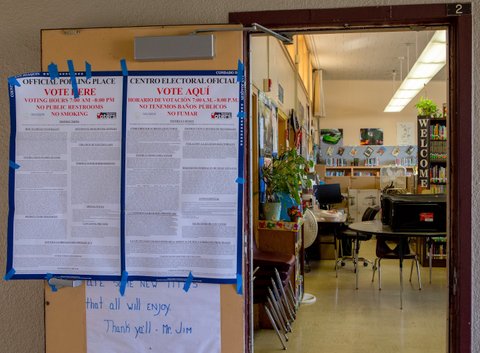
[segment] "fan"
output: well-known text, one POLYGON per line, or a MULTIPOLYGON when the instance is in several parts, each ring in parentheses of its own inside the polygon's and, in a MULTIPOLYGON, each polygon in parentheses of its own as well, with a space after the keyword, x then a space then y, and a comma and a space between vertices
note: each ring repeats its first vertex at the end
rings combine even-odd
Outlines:
MULTIPOLYGON (((318 228, 317 221, 313 212, 309 209, 305 209, 303 216, 304 224, 303 222, 304 249, 305 249, 311 246, 314 242, 317 236, 318 228)), ((316 297, 309 293, 303 293, 302 304, 312 304, 316 301, 316 297)))
POLYGON ((311 246, 314 242, 317 236, 318 229, 318 225, 315 216, 311 210, 310 209, 306 209, 303 215, 304 223, 303 227, 304 231, 304 247, 305 249, 311 246))
POLYGON ((406 168, 402 166, 387 166, 385 167, 381 167, 380 172, 380 189, 383 190, 387 188, 406 189, 406 168))

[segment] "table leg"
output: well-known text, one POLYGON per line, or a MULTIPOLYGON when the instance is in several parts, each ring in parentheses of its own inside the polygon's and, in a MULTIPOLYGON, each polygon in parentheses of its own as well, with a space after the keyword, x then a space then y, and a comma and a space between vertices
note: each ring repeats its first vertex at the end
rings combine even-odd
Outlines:
POLYGON ((358 266, 358 261, 359 255, 358 257, 359 251, 359 242, 358 235, 355 239, 354 259, 354 267, 356 283, 356 289, 358 289, 358 285, 359 271, 360 266, 358 266))
POLYGON ((404 239, 400 238, 399 245, 399 254, 400 280, 400 309, 403 309, 403 259, 404 255, 403 250, 404 252, 403 245, 403 240, 404 239))
POLYGON ((336 225, 333 225, 334 246, 334 248, 335 256, 334 254, 335 260, 335 266, 334 264, 336 278, 338 278, 338 253, 337 240, 338 242, 337 233, 337 229, 336 225))
POLYGON ((429 244, 429 282, 431 285, 432 275, 433 255, 433 239, 429 238, 427 243, 429 244))

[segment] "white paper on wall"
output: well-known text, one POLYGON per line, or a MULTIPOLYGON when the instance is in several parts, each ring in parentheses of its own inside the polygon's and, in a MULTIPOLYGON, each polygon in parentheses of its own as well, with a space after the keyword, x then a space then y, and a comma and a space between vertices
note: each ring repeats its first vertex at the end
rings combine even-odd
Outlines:
POLYGON ((414 145, 416 144, 414 137, 414 124, 410 122, 398 122, 397 125, 397 143, 399 146, 403 146, 414 145))
POLYGON ((215 284, 193 283, 188 292, 183 291, 183 282, 160 282, 138 281, 128 282, 125 294, 122 298, 119 293, 119 283, 106 281, 86 281, 86 307, 87 353, 152 353, 156 352, 167 353, 213 353, 220 352, 221 343, 220 332, 220 285, 215 284))

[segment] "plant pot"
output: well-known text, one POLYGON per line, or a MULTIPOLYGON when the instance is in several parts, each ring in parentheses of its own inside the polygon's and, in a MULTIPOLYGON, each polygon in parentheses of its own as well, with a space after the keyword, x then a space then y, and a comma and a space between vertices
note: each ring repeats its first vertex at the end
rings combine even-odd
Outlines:
POLYGON ((288 209, 293 206, 299 206, 293 197, 292 197, 286 193, 277 193, 277 196, 282 206, 281 208, 280 219, 286 221, 290 221, 290 217, 288 214, 288 209))
POLYGON ((277 221, 280 219, 280 215, 282 208, 282 206, 280 202, 268 202, 263 205, 263 207, 266 221, 267 220, 272 220, 277 221))

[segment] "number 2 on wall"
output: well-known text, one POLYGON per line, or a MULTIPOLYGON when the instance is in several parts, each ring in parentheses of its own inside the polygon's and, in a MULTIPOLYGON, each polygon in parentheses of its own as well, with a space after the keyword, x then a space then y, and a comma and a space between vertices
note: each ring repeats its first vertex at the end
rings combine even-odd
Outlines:
POLYGON ((447 4, 447 15, 450 16, 458 16, 462 15, 471 14, 471 4, 469 3, 458 3, 456 4, 447 4))

